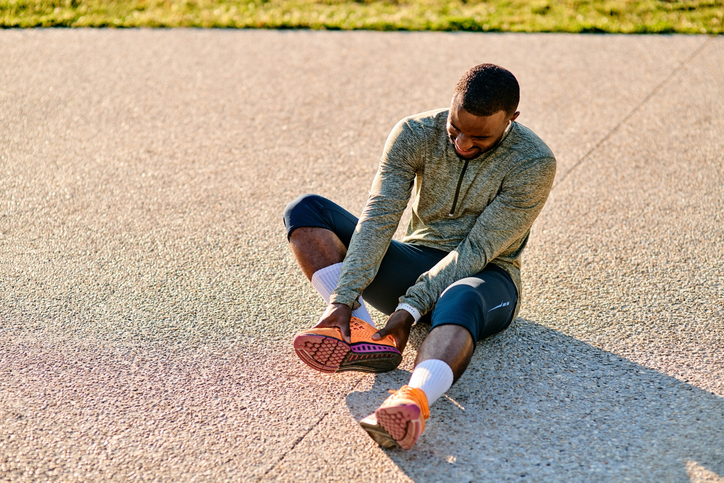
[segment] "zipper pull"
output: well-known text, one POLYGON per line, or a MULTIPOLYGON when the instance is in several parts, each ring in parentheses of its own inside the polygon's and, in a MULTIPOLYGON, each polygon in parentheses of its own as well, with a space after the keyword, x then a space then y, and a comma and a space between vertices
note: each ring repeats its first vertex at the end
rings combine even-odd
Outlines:
POLYGON ((452 206, 448 216, 453 218, 458 199, 463 178, 467 169, 469 160, 465 160, 462 168, 460 173, 454 197, 452 206))

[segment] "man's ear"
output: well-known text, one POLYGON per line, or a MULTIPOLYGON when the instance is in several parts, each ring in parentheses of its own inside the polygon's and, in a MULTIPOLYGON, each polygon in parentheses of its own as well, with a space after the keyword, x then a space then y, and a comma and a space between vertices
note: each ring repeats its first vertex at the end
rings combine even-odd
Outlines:
POLYGON ((516 111, 512 116, 510 120, 512 122, 514 122, 518 117, 520 113, 519 111, 516 111))

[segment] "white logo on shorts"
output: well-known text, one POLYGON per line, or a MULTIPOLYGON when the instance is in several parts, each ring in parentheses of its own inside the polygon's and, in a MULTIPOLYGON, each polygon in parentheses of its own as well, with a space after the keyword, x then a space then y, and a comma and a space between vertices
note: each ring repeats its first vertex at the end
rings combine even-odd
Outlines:
POLYGON ((510 306, 510 302, 501 302, 501 304, 489 310, 489 312, 490 312, 499 308, 508 306, 509 304, 510 306))

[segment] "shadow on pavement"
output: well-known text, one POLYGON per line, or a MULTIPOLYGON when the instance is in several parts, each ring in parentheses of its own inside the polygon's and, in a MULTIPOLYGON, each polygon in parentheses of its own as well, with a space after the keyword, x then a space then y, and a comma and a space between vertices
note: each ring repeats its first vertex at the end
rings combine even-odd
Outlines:
MULTIPOLYGON (((719 480, 724 474, 724 399, 674 378, 639 365, 534 322, 518 318, 508 330, 479 343, 468 371, 450 391, 433 405, 426 431, 411 451, 391 450, 385 452, 409 477, 416 481, 551 480, 563 478, 567 481, 662 481, 719 480)), ((353 417, 360 419, 373 411, 386 398, 388 389, 395 389, 408 381, 409 372, 398 370, 391 373, 377 375, 371 391, 350 393, 347 404, 353 417)))

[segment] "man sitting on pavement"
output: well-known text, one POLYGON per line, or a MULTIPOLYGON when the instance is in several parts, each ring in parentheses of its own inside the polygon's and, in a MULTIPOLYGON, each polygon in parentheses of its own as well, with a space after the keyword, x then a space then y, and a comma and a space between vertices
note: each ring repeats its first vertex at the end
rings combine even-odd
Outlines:
POLYGON ((291 249, 303 272, 329 305, 313 328, 297 334, 293 343, 298 356, 309 366, 323 372, 355 371, 380 372, 392 370, 399 364, 413 324, 425 317, 432 327, 419 349, 410 382, 387 398, 375 412, 359 423, 381 446, 411 448, 423 432, 430 405, 445 393, 467 368, 477 342, 508 327, 520 309, 521 277, 521 255, 528 241, 532 225, 546 201, 555 176, 556 162, 551 150, 532 131, 518 123, 519 84, 512 73, 496 65, 484 64, 472 68, 457 82, 450 108, 433 110, 405 118, 396 125, 387 140, 367 202, 359 220, 335 203, 315 195, 304 195, 289 204, 283 214, 291 249), (402 242, 391 239, 412 195, 412 217, 402 242), (377 332, 365 306, 365 301, 389 316, 385 327, 377 332))

